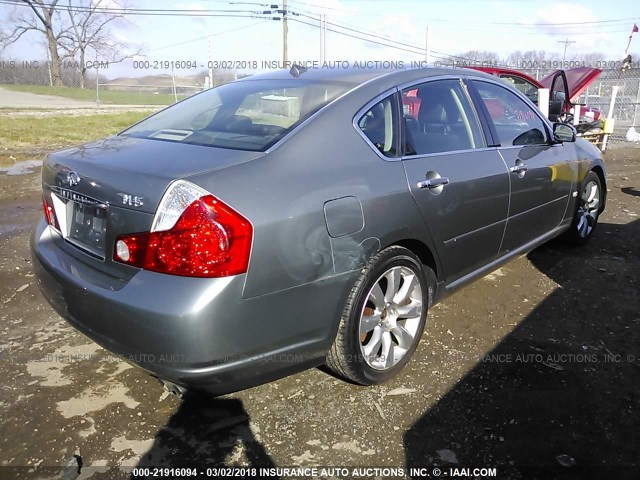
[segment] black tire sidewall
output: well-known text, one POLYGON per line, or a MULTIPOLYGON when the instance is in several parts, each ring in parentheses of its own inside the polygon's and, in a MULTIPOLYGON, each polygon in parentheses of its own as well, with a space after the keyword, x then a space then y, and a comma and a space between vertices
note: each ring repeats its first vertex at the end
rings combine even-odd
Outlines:
POLYGON ((350 369, 359 376, 364 384, 377 384, 385 381, 397 374, 408 362, 416 349, 425 326, 428 308, 429 294, 431 288, 428 282, 428 277, 418 258, 411 252, 403 248, 394 248, 387 251, 372 265, 365 272, 357 290, 355 301, 350 308, 347 327, 345 331, 345 346, 348 351, 344 352, 350 365, 350 369), (409 267, 417 276, 421 285, 423 300, 423 307, 420 321, 413 344, 400 361, 392 367, 384 371, 376 370, 369 366, 363 357, 360 346, 359 328, 360 316, 369 291, 382 274, 391 268, 398 266, 409 267))
POLYGON ((585 243, 590 239, 598 224, 599 217, 602 207, 603 194, 602 187, 602 183, 599 176, 593 171, 588 171, 580 185, 576 202, 573 220, 565 238, 570 243, 576 245, 581 245, 585 243), (592 229, 586 237, 582 237, 579 233, 577 227, 580 220, 579 213, 582 192, 584 187, 591 181, 595 181, 598 185, 599 205, 598 215, 592 229))

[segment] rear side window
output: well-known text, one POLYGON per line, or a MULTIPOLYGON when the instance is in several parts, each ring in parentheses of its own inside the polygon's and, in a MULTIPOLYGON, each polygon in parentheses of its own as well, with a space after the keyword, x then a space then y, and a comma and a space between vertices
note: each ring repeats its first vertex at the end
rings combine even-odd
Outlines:
POLYGON ((358 126, 362 132, 379 152, 385 156, 390 157, 398 157, 398 142, 397 113, 397 104, 395 95, 391 95, 371 107, 358 121, 358 126))
POLYGON ((267 149, 303 121, 331 101, 352 88, 353 84, 341 82, 315 82, 298 79, 250 80, 235 82, 217 87, 187 99, 168 108, 130 128, 120 134, 144 138, 234 149, 258 151, 267 149))
POLYGON ((486 146, 475 112, 459 80, 440 80, 426 83, 406 89, 402 92, 404 130, 405 134, 404 148, 407 155, 416 155, 480 148, 486 146))
POLYGON ((490 83, 474 80, 473 83, 484 103, 490 116, 502 146, 531 145, 547 143, 547 136, 545 124, 532 107, 507 88, 490 83))

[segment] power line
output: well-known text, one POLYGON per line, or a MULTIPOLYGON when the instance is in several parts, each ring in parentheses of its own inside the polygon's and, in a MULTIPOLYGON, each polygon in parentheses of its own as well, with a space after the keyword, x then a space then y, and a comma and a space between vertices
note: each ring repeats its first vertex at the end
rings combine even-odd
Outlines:
MULTIPOLYGON (((621 33, 628 32, 628 29, 607 30, 603 30, 583 31, 577 32, 564 30, 556 32, 544 32, 545 35, 554 36, 566 36, 568 32, 572 36, 584 36, 589 35, 589 36, 613 33, 621 33)), ((539 36, 542 34, 538 31, 524 31, 517 29, 502 29, 498 30, 494 29, 469 28, 465 28, 464 31, 469 32, 486 34, 489 30, 493 33, 498 33, 520 35, 532 35, 539 36)), ((449 31, 460 32, 459 28, 451 26, 439 26, 437 31, 449 31)))
MULTIPOLYGON (((354 35, 344 32, 327 27, 326 30, 345 36, 357 39, 371 43, 376 44, 395 49, 404 51, 415 54, 424 55, 424 50, 418 51, 405 48, 388 44, 362 37, 354 35)), ((316 28, 320 28, 318 25, 295 18, 290 18, 290 20, 316 28)), ((412 47, 417 49, 419 47, 412 47)))
MULTIPOLYGON (((340 24, 326 20, 326 24, 335 26, 336 27, 353 32, 362 34, 383 40, 389 41, 397 44, 411 48, 418 48, 413 45, 405 43, 398 41, 386 36, 358 29, 354 27, 348 26, 344 24, 340 24)), ((308 15, 303 14, 299 14, 299 15, 316 20, 316 18, 308 15)))
MULTIPOLYGON (((425 50, 419 47, 409 46, 411 49, 389 44, 355 35, 327 27, 327 30, 344 36, 387 47, 419 55, 425 55, 425 50)), ((431 50, 429 54, 439 60, 456 60, 470 62, 475 62, 475 60, 468 58, 431 50)), ((319 26, 296 18, 291 18, 291 20, 300 23, 316 28, 320 28, 319 26)), ((384 37, 379 37, 390 42, 397 43, 401 45, 408 45, 384 37)), ((380 36, 373 34, 361 31, 356 31, 359 33, 376 37, 380 36)))
MULTIPOLYGON (((409 49, 372 40, 368 38, 363 38, 359 36, 347 34, 347 33, 333 29, 327 28, 327 30, 346 36, 404 51, 421 55, 425 55, 425 49, 413 45, 398 41, 388 37, 374 33, 361 30, 333 22, 325 22, 334 26, 343 29, 366 36, 375 38, 405 47, 409 47, 409 49)), ((470 62, 474 62, 475 60, 469 58, 431 50, 433 56, 441 60, 447 60, 452 59, 470 62)), ((321 28, 314 24, 295 19, 298 22, 318 28, 321 28)), ((315 17, 303 14, 297 14, 315 20, 317 19, 315 17)))
MULTIPOLYGON (((43 3, 37 6, 49 8, 53 8, 54 11, 70 11, 76 13, 99 13, 115 15, 149 16, 204 17, 218 17, 251 18, 255 15, 261 15, 270 14, 273 12, 261 12, 248 10, 230 9, 206 9, 200 10, 178 9, 151 9, 129 8, 103 7, 98 6, 94 7, 89 7, 74 5, 53 5, 49 3, 43 3)), ((7 0, 0 0, 0 4, 31 8, 28 4, 7 0)))
MULTIPOLYGON (((594 25, 621 22, 632 22, 636 20, 634 17, 590 21, 570 22, 539 22, 535 23, 506 21, 508 22, 498 22, 482 21, 475 18, 466 19, 458 17, 451 19, 425 17, 421 17, 421 21, 428 22, 436 22, 453 23, 457 25, 466 23, 470 23, 476 25, 512 25, 536 28, 541 26, 562 27, 572 25, 579 27, 586 25, 594 25)), ((356 13, 360 15, 381 15, 377 12, 369 12, 356 9, 329 7, 327 6, 300 0, 292 0, 293 3, 315 8, 326 10, 330 10, 347 13, 356 13)))
POLYGON ((220 32, 208 34, 203 36, 190 39, 176 43, 154 48, 147 50, 150 52, 182 45, 206 39, 210 36, 214 37, 248 28, 250 28, 270 22, 270 20, 264 20, 259 22, 246 25, 236 28, 227 30, 220 32))
MULTIPOLYGON (((105 7, 97 6, 87 7, 80 5, 54 5, 53 10, 69 10, 80 13, 97 12, 121 15, 136 15, 159 16, 165 15, 184 16, 224 16, 238 13, 264 15, 277 13, 272 11, 259 11, 228 9, 203 9, 197 10, 183 9, 140 8, 124 7, 105 7)), ((580 28, 587 25, 593 28, 605 24, 636 21, 634 17, 576 22, 559 22, 555 23, 541 22, 534 23, 526 22, 488 22, 475 19, 465 19, 461 18, 449 19, 424 17, 424 22, 432 22, 453 23, 457 25, 468 23, 475 25, 500 25, 533 28, 545 27, 560 28, 580 28)), ((332 7, 328 7, 313 3, 299 0, 293 0, 293 3, 316 8, 370 15, 379 15, 379 13, 369 12, 364 12, 354 9, 343 9, 332 7)), ((236 5, 248 5, 261 6, 270 9, 273 3, 262 3, 258 2, 210 0, 216 3, 222 3, 236 5)), ((30 8, 30 6, 17 0, 0 0, 0 4, 30 8)), ((43 2, 40 6, 51 8, 52 4, 43 2)))

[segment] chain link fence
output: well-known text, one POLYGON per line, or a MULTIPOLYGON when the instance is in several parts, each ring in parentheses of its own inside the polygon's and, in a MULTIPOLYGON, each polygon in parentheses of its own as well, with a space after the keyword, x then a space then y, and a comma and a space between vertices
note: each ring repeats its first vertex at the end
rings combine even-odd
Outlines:
MULTIPOLYGON (((640 146, 640 69, 635 68, 623 71, 619 69, 606 69, 590 84, 580 96, 576 103, 586 106, 588 110, 595 110, 600 112, 602 117, 615 119, 613 133, 608 136, 608 147, 640 146), (612 105, 613 93, 616 86, 618 87, 610 116, 609 112, 612 105)), ((555 71, 554 69, 518 69, 538 81, 555 71)))
POLYGON ((114 64, 98 60, 87 63, 84 73, 79 62, 72 60, 64 60, 61 64, 61 74, 62 86, 56 86, 50 62, 45 60, 20 60, 0 58, 0 88, 12 91, 55 95, 97 104, 95 106, 110 105, 159 106, 168 105, 215 85, 233 80, 238 75, 233 72, 211 71, 197 67, 170 64, 166 62, 142 61, 130 59, 114 64))
MULTIPOLYGON (((21 60, 0 58, 0 88, 35 93, 59 95, 93 103, 97 106, 108 105, 121 105, 154 106, 168 105, 214 85, 222 84, 252 73, 248 70, 214 69, 206 62, 186 61, 172 62, 149 59, 136 60, 131 59, 115 64, 99 60, 88 62, 84 74, 77 60, 63 60, 61 67, 63 87, 54 87, 50 63, 45 60, 21 60)), ((608 117, 613 95, 614 87, 618 87, 611 116, 615 121, 615 127, 608 139, 608 146, 621 146, 640 145, 640 68, 623 71, 616 69, 605 70, 580 96, 579 103, 586 105, 591 109, 600 111, 603 117, 608 117)), ((540 80, 553 71, 552 69, 518 69, 531 77, 540 80)))

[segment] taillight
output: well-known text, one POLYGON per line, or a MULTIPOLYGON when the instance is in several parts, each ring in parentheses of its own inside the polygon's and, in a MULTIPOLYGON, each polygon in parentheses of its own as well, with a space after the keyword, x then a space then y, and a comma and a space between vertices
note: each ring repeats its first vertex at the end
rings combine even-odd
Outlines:
POLYGON ((54 228, 59 229, 57 220, 53 206, 48 202, 43 195, 43 206, 45 218, 48 224, 54 228))
POLYGON ((118 237, 114 250, 114 260, 134 266, 158 272, 177 275, 200 277, 221 277, 239 274, 247 272, 252 239, 252 226, 247 219, 211 194, 188 182, 180 180, 171 185, 163 197, 158 208, 151 232, 137 233, 118 237))

